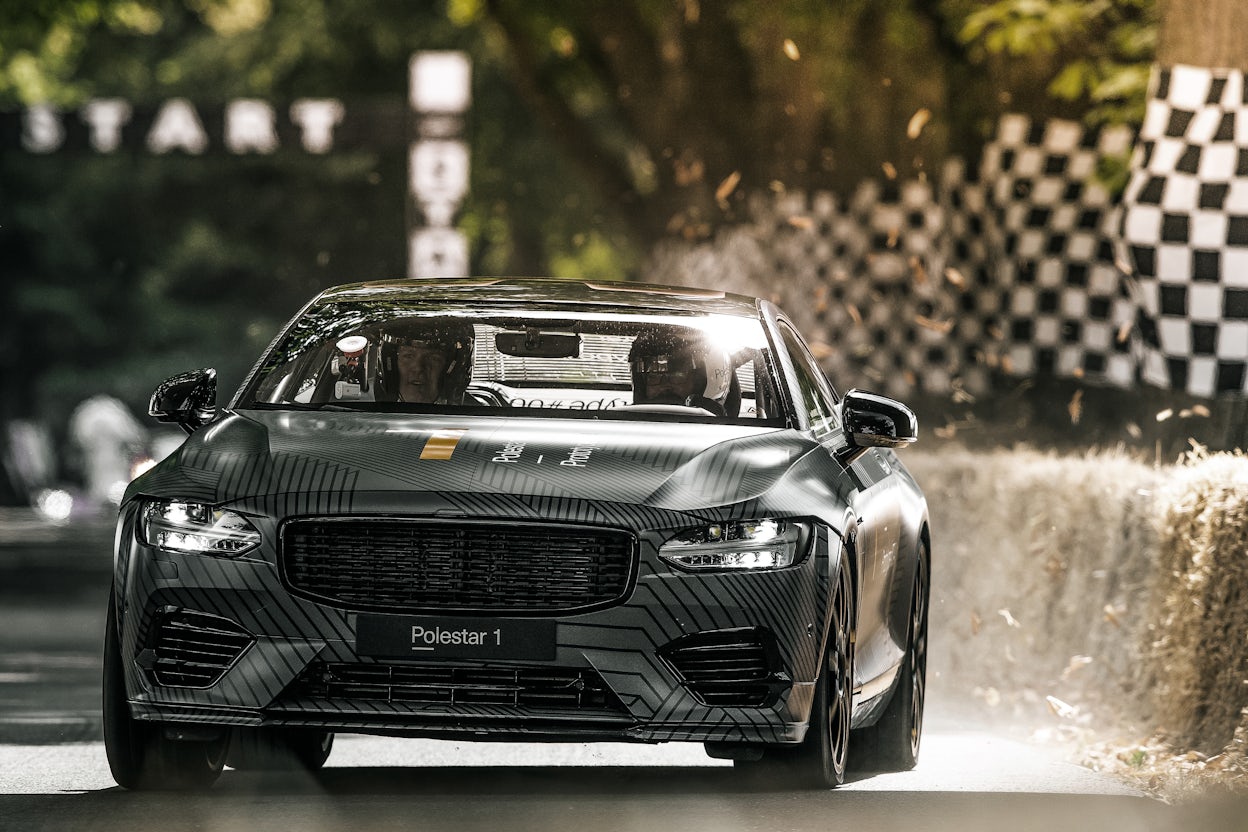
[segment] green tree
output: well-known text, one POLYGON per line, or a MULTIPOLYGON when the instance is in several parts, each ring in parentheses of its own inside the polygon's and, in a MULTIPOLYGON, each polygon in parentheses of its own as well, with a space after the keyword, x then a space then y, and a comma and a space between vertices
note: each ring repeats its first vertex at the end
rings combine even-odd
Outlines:
POLYGON ((452 5, 496 28, 506 42, 518 91, 640 241, 677 233, 694 240, 740 218, 739 204, 748 192, 786 188, 849 188, 865 176, 920 175, 952 152, 972 156, 1005 110, 1122 122, 1139 121, 1156 33, 1154 0, 953 0, 886 3, 856 0, 832 4, 641 0, 617 5, 566 0, 462 0, 452 5))
MULTIPOLYGON (((216 365, 227 389, 237 383, 280 323, 314 292, 336 282, 404 275, 405 159, 401 140, 396 151, 343 153, 321 158, 300 154, 252 157, 155 158, 137 151, 100 155, 6 153, 0 160, 0 313, 5 318, 0 337, 0 417, 41 413, 62 420, 78 400, 97 391, 114 392, 138 409, 158 379, 191 366, 216 365)), ((438 10, 411 4, 397 35, 374 22, 401 9, 378 1, 284 4, 164 0, 160 2, 67 2, 0 6, 0 90, 11 106, 48 100, 72 108, 88 96, 118 96, 148 107, 176 95, 210 106, 241 95, 283 100, 309 94, 363 98, 382 93, 405 101, 408 57, 413 50, 459 33, 438 10)))
POLYGON ((517 89, 530 107, 640 241, 674 233, 695 239, 740 218, 739 205, 744 193, 772 188, 843 186, 888 165, 906 175, 943 156, 948 147, 948 122, 940 117, 917 137, 907 135, 907 124, 918 110, 946 112, 945 61, 961 47, 944 37, 941 18, 915 10, 925 3, 876 3, 863 0, 836 4, 720 2, 653 0, 613 4, 552 0, 536 3, 517 0, 489 0, 481 8, 465 2, 505 40, 517 89))
MULTIPOLYGON (((945 0, 944 8, 953 20, 962 20, 957 37, 969 47, 969 60, 988 67, 990 72, 1005 74, 1022 59, 1031 62, 1030 69, 1051 78, 1042 88, 1049 97, 1066 103, 1062 113, 1094 123, 1138 123, 1142 120, 1148 76, 1157 45, 1157 12, 1154 0, 945 0)), ((1019 101, 1024 111, 1046 110, 1043 101, 1019 101)))
MULTIPOLYGON (((669 234, 697 240, 743 218, 747 195, 780 189, 850 188, 865 176, 922 176, 951 152, 972 155, 1002 110, 1020 108, 1041 115, 1062 110, 1043 90, 1079 99, 1068 110, 1133 100, 1112 70, 1149 52, 1152 0, 928 0, 758 3, 745 0, 447 0, 435 4, 390 0, 47 0, 0 4, 0 108, 49 101, 71 108, 88 96, 118 96, 149 106, 179 95, 207 105, 245 96, 282 100, 304 95, 404 98, 409 54, 427 48, 465 48, 474 60, 471 193, 458 221, 471 240, 473 272, 634 277, 650 245, 669 234)), ((153 159, 145 156, 0 158, 0 313, 8 317, 0 337, 0 399, 9 410, 66 406, 93 384, 124 391, 134 405, 158 375, 202 363, 219 364, 228 385, 306 295, 331 283, 404 274, 405 160, 401 152, 361 152, 320 159, 282 155, 260 159, 153 159)))

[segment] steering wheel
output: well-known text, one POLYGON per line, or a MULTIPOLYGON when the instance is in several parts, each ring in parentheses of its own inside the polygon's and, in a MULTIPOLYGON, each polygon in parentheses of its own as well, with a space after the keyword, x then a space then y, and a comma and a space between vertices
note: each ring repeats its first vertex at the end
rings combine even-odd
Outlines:
POLYGON ((708 412, 712 415, 722 418, 726 417, 726 410, 724 406, 715 400, 708 397, 694 394, 688 397, 684 402, 685 406, 699 408, 708 412))
POLYGON ((486 406, 499 407, 510 407, 510 399, 507 394, 496 386, 487 382, 471 382, 466 386, 465 396, 474 403, 486 406))

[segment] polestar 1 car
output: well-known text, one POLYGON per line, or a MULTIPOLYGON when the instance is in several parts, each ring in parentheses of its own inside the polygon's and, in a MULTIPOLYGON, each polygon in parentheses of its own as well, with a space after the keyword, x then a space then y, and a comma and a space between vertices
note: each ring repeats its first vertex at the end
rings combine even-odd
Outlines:
POLYGON ((104 724, 108 760, 117 783, 129 788, 203 788, 224 768, 321 767, 338 732, 476 740, 701 742, 712 757, 734 760, 744 776, 813 787, 835 787, 850 770, 904 770, 918 760, 924 704, 930 540, 926 501, 895 452, 917 438, 914 414, 897 401, 855 390, 838 394, 785 314, 765 300, 710 291, 640 284, 545 280, 462 279, 363 283, 327 289, 290 320, 225 407, 217 407, 214 371, 191 371, 163 382, 152 397, 151 414, 190 433, 181 448, 130 485, 120 508, 104 653, 104 724))

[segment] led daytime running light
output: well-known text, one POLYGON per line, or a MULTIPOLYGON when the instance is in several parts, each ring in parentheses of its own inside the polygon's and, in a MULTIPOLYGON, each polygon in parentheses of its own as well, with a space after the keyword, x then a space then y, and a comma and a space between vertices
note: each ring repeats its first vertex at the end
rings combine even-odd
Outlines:
POLYGON ((153 501, 145 504, 142 510, 140 532, 144 543, 169 551, 197 554, 207 554, 231 557, 240 555, 257 547, 260 542, 260 533, 245 517, 233 511, 204 504, 178 501, 153 501))

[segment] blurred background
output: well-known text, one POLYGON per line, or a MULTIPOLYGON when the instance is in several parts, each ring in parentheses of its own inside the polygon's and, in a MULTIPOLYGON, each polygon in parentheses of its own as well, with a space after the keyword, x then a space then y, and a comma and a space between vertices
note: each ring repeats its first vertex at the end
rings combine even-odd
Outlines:
POLYGON ((1154 762, 1248 782, 1243 592, 1248 476, 1242 455, 1203 466, 1204 453, 1248 447, 1248 98, 1248 5, 1239 0, 621 0, 47 0, 0 3, 0 588, 7 633, 0 641, 0 742, 98 740, 98 657, 114 506, 129 479, 182 441, 144 416, 152 389, 168 375, 215 366, 223 404, 285 321, 322 288, 354 281, 463 274, 647 280, 740 291, 776 299, 801 328, 838 389, 871 388, 906 400, 919 412, 923 442, 904 456, 930 497, 941 567, 933 572, 933 692, 944 706, 1023 718, 1061 736, 1126 724, 1127 745, 1108 745, 1093 764, 1134 773, 1155 790, 1154 762))
MULTIPOLYGON (((433 224, 454 228, 452 273, 662 280, 750 291, 779 299, 814 342, 837 386, 882 389, 916 404, 933 440, 1073 446, 1122 444, 1167 461, 1194 440, 1219 449, 1243 443, 1243 394, 1235 389, 1145 382, 1138 367, 1113 374, 1098 364, 1009 352, 1031 337, 1010 314, 1010 287, 1029 278, 1016 267, 1024 225, 1013 228, 998 176, 969 191, 981 172, 1010 173, 1009 117, 1042 149, 1054 124, 1073 124, 1080 134, 1060 151, 1097 148, 1092 171, 1065 174, 1065 182, 1106 194, 1095 210, 1116 204, 1129 180, 1131 139, 1144 117, 1149 78, 1160 48, 1209 55, 1219 27, 1182 31, 1157 0, 939 0, 759 3, 650 0, 622 3, 498 0, 50 0, 0 7, 0 425, 0 502, 23 505, 53 485, 108 496, 99 465, 126 471, 177 444, 142 416, 154 384, 177 371, 213 365, 225 400, 284 321, 327 285, 415 274, 412 228, 433 224), (466 187, 437 218, 410 194, 413 143, 442 129, 412 111, 412 56, 431 50, 462 53, 469 68, 467 103, 449 129, 467 150, 466 187), (337 101, 342 108, 331 148, 309 152, 290 116, 292 101, 337 101), (275 122, 272 145, 232 146, 226 123, 238 102, 262 102, 275 122), (178 106, 192 117, 159 148, 157 123, 178 106), (113 135, 88 114, 102 100, 123 107, 113 135), (998 292, 997 309, 976 308, 985 287, 998 292), (864 360, 890 346, 891 364, 864 360), (1129 136, 1116 144, 1101 138, 1118 127, 1129 136), (977 192, 983 206, 950 205, 977 192), (83 444, 97 435, 107 452, 83 444)), ((1105 351, 1125 355, 1150 331, 1116 309, 1101 316, 1117 338, 1105 351)), ((1007 185, 1026 197, 1017 169, 1007 185)))

